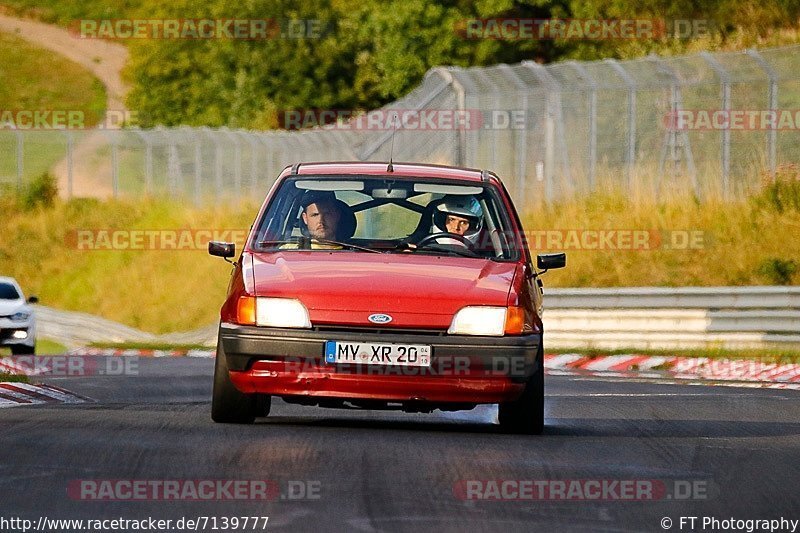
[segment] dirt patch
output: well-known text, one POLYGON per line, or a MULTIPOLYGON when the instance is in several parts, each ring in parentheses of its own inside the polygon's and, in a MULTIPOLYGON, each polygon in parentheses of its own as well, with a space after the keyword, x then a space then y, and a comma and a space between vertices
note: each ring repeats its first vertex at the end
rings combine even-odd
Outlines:
POLYGON ((59 54, 83 66, 101 81, 106 88, 107 94, 107 110, 126 111, 124 100, 129 88, 122 79, 121 72, 128 59, 128 50, 122 45, 98 39, 81 39, 62 28, 31 20, 18 18, 0 14, 0 31, 14 34, 36 45, 59 54))
MULTIPOLYGON (((35 45, 61 55, 84 67, 102 82, 107 92, 106 110, 121 113, 128 112, 124 102, 129 86, 123 82, 121 73, 128 59, 128 50, 122 45, 97 39, 82 39, 60 27, 32 20, 14 17, 0 12, 0 31, 18 36, 35 45)), ((73 194, 77 196, 108 197, 112 191, 108 180, 97 180, 97 169, 88 164, 102 139, 101 134, 90 134, 74 146, 72 174, 73 194)), ((51 171, 58 178, 59 190, 66 195, 68 190, 68 166, 65 159, 53 166, 51 171)), ((105 166, 110 166, 110 162, 106 162, 105 166)))

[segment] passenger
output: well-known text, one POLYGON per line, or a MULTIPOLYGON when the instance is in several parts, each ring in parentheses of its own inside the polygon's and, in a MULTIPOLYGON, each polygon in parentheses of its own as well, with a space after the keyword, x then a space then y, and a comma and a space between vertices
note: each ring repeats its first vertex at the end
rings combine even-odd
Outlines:
MULTIPOLYGON (((483 226, 483 210, 477 199, 473 196, 448 195, 441 199, 433 212, 432 223, 430 234, 441 233, 449 233, 465 237, 473 246, 477 245, 480 232, 483 226)), ((438 244, 454 244, 465 245, 459 239, 437 239, 438 244)))

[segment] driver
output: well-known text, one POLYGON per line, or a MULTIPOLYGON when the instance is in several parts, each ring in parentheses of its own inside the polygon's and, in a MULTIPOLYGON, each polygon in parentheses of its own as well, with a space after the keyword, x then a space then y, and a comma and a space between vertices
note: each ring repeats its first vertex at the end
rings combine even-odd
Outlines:
MULTIPOLYGON (((477 199, 473 196, 448 195, 442 198, 434 210, 432 224, 430 230, 431 234, 440 233, 449 233, 461 236, 467 239, 473 246, 477 245, 478 237, 483 225, 483 210, 477 199)), ((444 238, 435 239, 438 244, 452 244, 466 246, 461 240, 444 238)))
MULTIPOLYGON (((342 249, 341 245, 318 241, 334 241, 341 240, 345 237, 340 236, 340 224, 343 214, 342 202, 331 193, 314 191, 305 194, 301 202, 302 209, 301 218, 306 230, 307 236, 311 237, 311 249, 342 249)), ((284 249, 296 249, 300 247, 297 243, 286 243, 279 248, 284 249)))
POLYGON ((308 230, 308 235, 314 239, 323 240, 336 240, 341 212, 339 207, 336 203, 335 198, 326 197, 310 198, 303 202, 304 208, 301 214, 302 219, 308 230))

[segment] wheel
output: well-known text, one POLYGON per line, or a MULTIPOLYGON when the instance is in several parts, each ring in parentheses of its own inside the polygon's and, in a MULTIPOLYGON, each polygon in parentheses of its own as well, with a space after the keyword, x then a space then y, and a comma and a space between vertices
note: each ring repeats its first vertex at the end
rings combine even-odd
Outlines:
POLYGON ((271 395, 258 394, 256 398, 256 416, 261 417, 266 417, 269 415, 271 408, 271 395))
POLYGON ((439 232, 427 236, 421 239, 416 245, 417 249, 421 249, 441 238, 446 238, 453 239, 458 241, 471 251, 473 250, 473 244, 464 236, 452 233, 444 232, 439 232))
POLYGON ((267 400, 265 407, 261 396, 253 394, 244 394, 236 389, 230 379, 227 361, 220 338, 217 347, 212 397, 212 421, 219 423, 225 423, 248 424, 253 423, 256 416, 265 416, 269 411, 270 396, 266 396, 267 400))
POLYGON ((12 355, 31 355, 35 354, 35 346, 19 345, 10 345, 12 355))
POLYGON ((544 376, 543 359, 540 348, 540 369, 530 377, 521 396, 516 401, 499 403, 498 417, 501 428, 510 433, 529 434, 541 434, 544 428, 544 376))

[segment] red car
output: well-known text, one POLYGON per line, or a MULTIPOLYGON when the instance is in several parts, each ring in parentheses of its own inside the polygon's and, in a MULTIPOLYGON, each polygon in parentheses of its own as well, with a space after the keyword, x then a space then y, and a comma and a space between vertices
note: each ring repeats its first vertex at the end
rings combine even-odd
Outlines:
MULTIPOLYGON (((565 266, 565 254, 539 255, 534 269, 518 216, 500 179, 492 172, 426 164, 358 163, 304 163, 285 168, 268 194, 235 267, 221 314, 213 390, 212 417, 215 422, 248 423, 268 414, 272 395, 291 403, 339 408, 400 409, 410 412, 471 409, 478 404, 499 404, 499 424, 511 432, 541 433, 544 415, 543 362, 540 276, 545 270, 565 266)), ((208 253, 228 259, 236 255, 232 243, 210 242, 208 253)))

